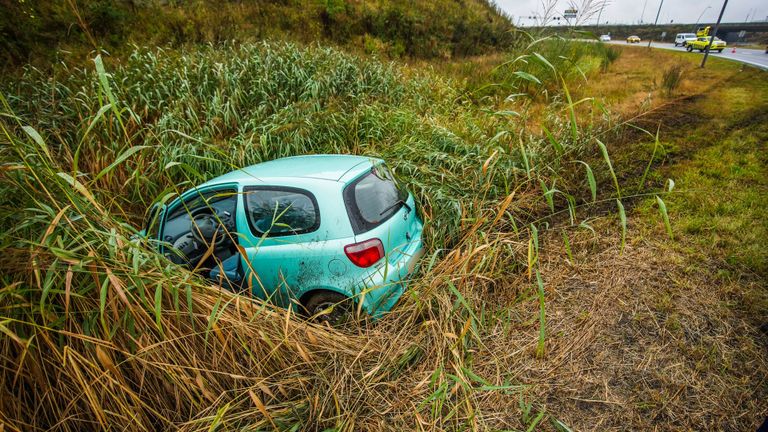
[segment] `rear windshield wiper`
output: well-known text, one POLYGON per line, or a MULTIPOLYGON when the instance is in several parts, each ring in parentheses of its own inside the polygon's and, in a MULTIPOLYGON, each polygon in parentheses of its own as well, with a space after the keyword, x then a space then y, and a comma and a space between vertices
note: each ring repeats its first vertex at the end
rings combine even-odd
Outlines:
POLYGON ((383 215, 393 208, 399 205, 401 205, 406 208, 408 213, 410 213, 411 209, 409 205, 403 200, 399 199, 391 205, 386 208, 381 212, 379 216, 383 215))

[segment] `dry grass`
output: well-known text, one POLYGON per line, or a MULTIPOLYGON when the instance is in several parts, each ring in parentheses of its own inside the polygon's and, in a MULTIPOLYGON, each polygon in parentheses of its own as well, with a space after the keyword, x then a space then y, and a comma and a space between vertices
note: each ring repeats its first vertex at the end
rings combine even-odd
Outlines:
POLYGON ((661 85, 664 71, 674 67, 682 67, 683 77, 674 95, 677 99, 697 94, 720 83, 725 82, 742 68, 739 64, 722 60, 711 64, 704 70, 699 69, 700 57, 684 52, 675 52, 657 49, 650 50, 634 47, 621 47, 621 55, 599 79, 585 81, 573 91, 580 97, 593 96, 610 107, 611 111, 624 117, 657 108, 670 101, 661 85))
MULTIPOLYGON (((636 230, 628 236, 635 240, 619 256, 617 235, 583 236, 582 245, 574 247, 576 264, 567 261, 565 252, 557 238, 550 239, 546 254, 542 254, 542 271, 546 281, 550 356, 544 361, 532 361, 523 355, 510 358, 508 366, 521 382, 534 384, 529 395, 576 430, 754 430, 768 413, 768 408, 761 401, 768 399, 768 357, 764 348, 768 339, 745 316, 745 300, 757 294, 765 296, 764 285, 756 279, 724 280, 718 277, 719 262, 699 262, 698 258, 671 250, 667 244, 641 238, 636 230)), ((494 349, 525 353, 534 347, 533 331, 522 319, 507 338, 499 338, 494 349)), ((617 231, 603 222, 597 232, 617 231)))

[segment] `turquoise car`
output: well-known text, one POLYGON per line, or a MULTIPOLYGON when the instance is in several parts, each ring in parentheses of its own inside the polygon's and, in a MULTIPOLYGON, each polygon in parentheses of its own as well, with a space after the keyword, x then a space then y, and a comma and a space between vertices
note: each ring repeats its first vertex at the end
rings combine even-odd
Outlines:
POLYGON ((150 210, 143 233, 173 262, 187 267, 230 289, 247 292, 285 307, 294 308, 318 319, 337 322, 359 306, 371 316, 376 317, 391 309, 403 293, 407 282, 423 252, 421 236, 423 225, 416 213, 414 197, 400 186, 382 160, 367 157, 343 155, 315 155, 284 158, 243 168, 213 179, 184 193, 166 205, 156 205, 150 210))

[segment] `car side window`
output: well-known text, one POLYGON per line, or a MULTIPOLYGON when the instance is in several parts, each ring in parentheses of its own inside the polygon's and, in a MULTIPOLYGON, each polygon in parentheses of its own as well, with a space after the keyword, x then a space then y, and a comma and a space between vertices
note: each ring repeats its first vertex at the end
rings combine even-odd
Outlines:
POLYGON ((183 201, 171 204, 170 208, 163 225, 163 230, 161 234, 161 240, 173 243, 182 235, 190 231, 191 213, 205 207, 210 207, 213 213, 228 214, 234 219, 237 202, 237 197, 236 190, 232 189, 225 189, 198 193, 188 197, 183 201))
POLYGON ((177 264, 187 264, 194 268, 205 255, 210 246, 214 245, 213 254, 209 256, 208 261, 225 259, 235 253, 236 236, 225 235, 226 232, 233 232, 235 228, 235 218, 237 203, 237 190, 230 188, 195 193, 171 204, 162 227, 161 240, 170 247, 166 250, 170 259, 177 264), (193 218, 194 214, 207 215, 213 215, 207 224, 197 225, 193 218))
POLYGON ((220 203, 227 200, 229 201, 224 203, 229 208, 225 209, 233 213, 236 202, 236 196, 234 190, 218 190, 195 194, 189 197, 182 203, 174 207, 166 219, 174 219, 206 206, 211 206, 215 203, 220 203))
POLYGON ((234 214, 236 203, 236 190, 218 190, 195 194, 186 198, 186 200, 177 204, 172 207, 172 211, 166 216, 166 221, 176 219, 182 216, 185 216, 194 211, 206 207, 210 207, 214 210, 220 210, 227 211, 234 214))
POLYGON ((280 187, 246 187, 244 190, 245 208, 249 225, 255 235, 279 236, 306 233, 316 230, 320 224, 320 216, 316 198, 309 192, 298 188, 280 187))

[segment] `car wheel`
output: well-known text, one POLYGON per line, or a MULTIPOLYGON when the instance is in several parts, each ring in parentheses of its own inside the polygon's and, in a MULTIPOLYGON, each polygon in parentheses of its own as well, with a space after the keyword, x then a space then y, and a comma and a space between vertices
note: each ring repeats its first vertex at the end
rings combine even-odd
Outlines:
POLYGON ((334 327, 342 325, 352 320, 354 311, 353 302, 347 297, 335 292, 329 291, 320 291, 311 295, 303 304, 306 316, 321 324, 328 324, 334 327))
POLYGON ((718 53, 722 53, 723 51, 723 49, 718 49, 718 51, 717 49, 718 53))
POLYGON ((686 48, 686 49, 688 52, 692 52, 693 48, 692 46, 688 45, 686 48))

